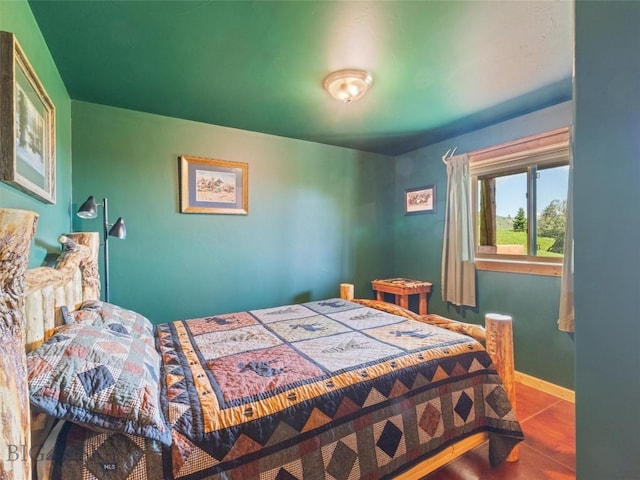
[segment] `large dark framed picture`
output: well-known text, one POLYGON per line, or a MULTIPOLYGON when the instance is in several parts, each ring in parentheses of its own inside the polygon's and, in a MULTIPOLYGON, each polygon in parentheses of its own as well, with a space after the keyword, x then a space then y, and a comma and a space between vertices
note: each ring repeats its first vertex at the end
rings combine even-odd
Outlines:
POLYGON ((189 156, 180 156, 180 167, 181 213, 204 213, 244 215, 248 214, 248 164, 223 160, 211 159, 189 156))
POLYGON ((55 118, 55 107, 33 69, 13 33, 0 31, 0 180, 17 188, 30 195, 47 203, 56 204, 55 118))
POLYGON ((436 193, 436 185, 430 185, 413 188, 405 190, 405 215, 431 213, 435 213, 436 201, 435 197, 436 193))

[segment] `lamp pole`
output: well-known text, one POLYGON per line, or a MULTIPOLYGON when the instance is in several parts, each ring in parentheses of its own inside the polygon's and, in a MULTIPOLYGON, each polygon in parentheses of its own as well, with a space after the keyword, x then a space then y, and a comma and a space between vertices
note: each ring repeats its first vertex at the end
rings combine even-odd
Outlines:
POLYGON ((109 262, 108 233, 108 207, 107 198, 103 198, 103 228, 104 242, 103 247, 104 255, 104 273, 105 295, 105 302, 109 303, 109 262))

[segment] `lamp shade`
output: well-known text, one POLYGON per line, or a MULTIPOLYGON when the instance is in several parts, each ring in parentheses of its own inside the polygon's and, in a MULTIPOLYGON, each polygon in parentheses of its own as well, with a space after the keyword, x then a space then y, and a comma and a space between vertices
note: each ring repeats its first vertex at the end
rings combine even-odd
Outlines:
POLYGON ((88 219, 92 219, 97 217, 97 205, 94 196, 89 196, 87 200, 81 205, 76 214, 81 218, 88 219))
POLYGON ((126 239, 126 226, 124 221, 122 217, 118 217, 118 218, 114 224, 109 230, 108 235, 121 239, 126 239))

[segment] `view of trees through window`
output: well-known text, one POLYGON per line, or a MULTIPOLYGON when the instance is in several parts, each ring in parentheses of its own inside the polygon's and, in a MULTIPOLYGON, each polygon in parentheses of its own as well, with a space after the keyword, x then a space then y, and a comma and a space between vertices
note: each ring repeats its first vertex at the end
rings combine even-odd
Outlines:
POLYGON ((526 255, 544 257, 562 257, 564 250, 564 237, 566 221, 567 190, 569 169, 568 165, 537 166, 533 165, 519 172, 486 176, 477 179, 478 253, 512 255, 526 255), (532 219, 528 212, 535 212, 532 219))

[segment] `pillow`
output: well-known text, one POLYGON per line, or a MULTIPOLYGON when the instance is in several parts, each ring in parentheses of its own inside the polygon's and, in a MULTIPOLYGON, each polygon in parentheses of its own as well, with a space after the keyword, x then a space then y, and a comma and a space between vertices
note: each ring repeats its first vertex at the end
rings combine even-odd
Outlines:
POLYGON ((46 342, 27 356, 30 402, 39 409, 53 416, 67 420, 97 431, 118 432, 136 435, 160 441, 167 445, 171 445, 171 433, 163 417, 160 405, 159 388, 160 357, 155 348, 155 339, 151 336, 135 337, 132 327, 116 322, 99 325, 81 323, 59 327, 55 334, 46 342))
POLYGON ((365 299, 352 299, 351 302, 359 304, 367 307, 372 308, 403 317, 415 320, 422 321, 420 315, 416 313, 404 308, 397 305, 382 301, 377 300, 365 299))
POLYGON ((69 312, 68 308, 65 306, 61 306, 61 311, 65 326, 66 325, 72 325, 78 323, 97 324, 101 324, 103 323, 102 319, 96 311, 90 310, 77 310, 69 312))
POLYGON ((104 325, 113 323, 117 323, 121 324, 129 329, 132 336, 139 337, 147 335, 153 335, 154 328, 152 323, 144 316, 138 313, 116 305, 96 300, 84 302, 80 307, 80 309, 70 312, 63 307, 62 312, 65 324, 80 323, 89 323, 95 325, 104 325))

